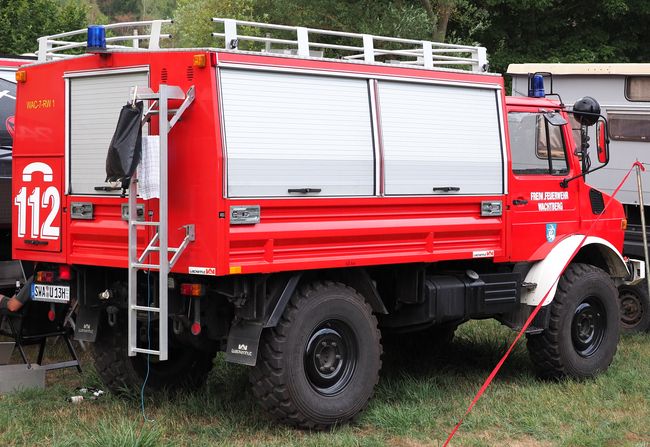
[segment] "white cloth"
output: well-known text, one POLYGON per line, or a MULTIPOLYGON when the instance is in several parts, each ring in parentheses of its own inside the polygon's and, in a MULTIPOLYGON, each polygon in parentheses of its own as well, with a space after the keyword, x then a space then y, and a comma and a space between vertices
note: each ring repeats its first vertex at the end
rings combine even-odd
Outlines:
POLYGON ((137 168, 138 188, 138 194, 142 199, 147 200, 160 197, 160 143, 159 136, 142 136, 142 156, 137 168))

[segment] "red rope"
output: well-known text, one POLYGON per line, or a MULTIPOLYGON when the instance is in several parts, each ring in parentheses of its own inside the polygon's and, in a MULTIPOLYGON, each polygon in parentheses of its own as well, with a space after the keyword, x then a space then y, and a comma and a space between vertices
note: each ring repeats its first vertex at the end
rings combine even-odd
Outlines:
POLYGON ((598 222, 612 202, 617 194, 629 177, 633 169, 638 166, 643 171, 645 171, 644 165, 637 160, 630 168, 609 199, 602 213, 598 216, 584 236, 565 264, 560 273, 528 318, 504 355, 497 364, 482 385, 476 394, 465 412, 451 432, 442 447, 447 447, 457 432, 467 416, 485 392, 518 342, 532 322, 546 301, 551 291, 559 281, 563 273, 584 243, 594 227, 598 222))

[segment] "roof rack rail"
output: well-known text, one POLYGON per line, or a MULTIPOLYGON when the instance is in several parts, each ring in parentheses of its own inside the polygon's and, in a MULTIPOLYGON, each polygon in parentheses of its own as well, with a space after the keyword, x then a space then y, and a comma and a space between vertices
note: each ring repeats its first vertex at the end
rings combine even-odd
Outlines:
POLYGON ((448 44, 435 42, 318 29, 212 17, 212 21, 223 25, 223 32, 213 32, 211 36, 225 39, 223 49, 232 50, 240 50, 240 40, 264 44, 264 48, 257 51, 269 53, 296 55, 300 57, 312 57, 332 59, 357 60, 369 63, 382 63, 421 66, 428 68, 452 68, 468 70, 475 72, 486 72, 488 68, 487 53, 485 47, 448 44), (322 42, 323 36, 331 36, 349 41, 349 45, 322 42), (277 48, 278 44, 285 48, 277 48))
MULTIPOLYGON (((162 24, 170 24, 173 20, 149 20, 151 21, 127 22, 103 25, 106 30, 118 30, 124 34, 107 35, 106 40, 108 48, 139 48, 140 41, 144 40, 148 40, 148 49, 160 49, 160 39, 168 39, 172 37, 171 34, 165 34, 161 33, 162 24), (117 42, 130 42, 131 46, 110 44, 117 42)), ((73 55, 63 53, 66 51, 81 48, 85 48, 87 44, 85 37, 87 34, 87 28, 38 38, 39 48, 36 54, 39 62, 42 62, 58 58, 72 57, 73 55), (73 37, 74 36, 84 36, 84 40, 79 42, 61 39, 73 37)))

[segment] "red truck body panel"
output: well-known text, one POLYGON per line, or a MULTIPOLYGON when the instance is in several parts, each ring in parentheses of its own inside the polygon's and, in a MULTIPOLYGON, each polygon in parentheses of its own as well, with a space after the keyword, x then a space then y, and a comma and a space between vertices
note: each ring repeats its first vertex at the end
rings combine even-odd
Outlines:
MULTIPOLYGON (((188 223, 196 225, 196 236, 172 271, 187 274, 192 266, 204 269, 204 273, 217 275, 467 259, 486 256, 499 263, 542 259, 564 236, 586 232, 596 217, 590 210, 586 185, 578 179, 565 190, 559 187, 560 178, 521 178, 511 173, 509 157, 506 166, 509 194, 490 196, 304 198, 270 199, 227 199, 224 193, 224 165, 216 67, 240 64, 314 72, 320 71, 404 79, 431 79, 461 83, 485 83, 499 86, 504 116, 507 108, 500 76, 432 70, 200 50, 119 52, 89 55, 26 67, 27 79, 18 88, 13 195, 17 197, 23 187, 27 197, 38 187, 41 193, 51 185, 59 191, 60 210, 53 210, 54 201, 41 199, 41 220, 54 213, 53 225, 60 227, 60 238, 43 239, 41 234, 30 234, 31 214, 26 212, 26 237, 13 230, 13 255, 15 259, 126 268, 127 264, 127 224, 121 217, 120 208, 127 198, 68 195, 65 191, 66 105, 65 73, 148 66, 150 86, 156 92, 160 83, 196 88, 196 99, 169 136, 169 210, 170 246, 179 245, 185 233, 176 229, 188 223), (231 226, 228 219, 231 205, 249 205, 253 202, 261 207, 261 223, 254 225, 231 226), (540 212, 537 201, 531 199, 531 192, 555 192, 568 191, 561 210, 540 212), (71 220, 70 205, 77 201, 94 203, 95 220, 71 220), (498 217, 481 217, 481 202, 487 200, 504 201, 504 214, 498 217), (28 178, 22 174, 28 164, 46 161, 53 171, 50 182, 41 171, 28 178), (547 222, 557 223, 557 237, 549 244, 542 229, 547 222), (210 62, 206 68, 193 68, 193 56, 203 52, 210 62), (529 200, 525 208, 511 205, 518 196, 529 200)), ((619 224, 624 215, 618 202, 602 218, 592 235, 601 236, 621 249, 624 236, 619 224)), ((556 102, 545 100, 508 99, 509 109, 559 108, 556 102)), ((146 201, 146 214, 156 221, 157 200, 146 201)), ((576 156, 569 155, 570 176, 580 172, 576 156)), ((144 231, 140 231, 140 250, 148 241, 144 231)), ((13 222, 18 222, 19 206, 13 206, 13 222)), ((149 133, 157 134, 157 125, 152 122, 149 133)))

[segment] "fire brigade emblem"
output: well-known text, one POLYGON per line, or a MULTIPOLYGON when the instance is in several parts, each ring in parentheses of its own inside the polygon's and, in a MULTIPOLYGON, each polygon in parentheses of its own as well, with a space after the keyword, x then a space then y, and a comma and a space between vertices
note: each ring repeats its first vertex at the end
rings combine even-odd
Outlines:
POLYGON ((555 223, 549 223, 547 224, 546 225, 546 238, 549 243, 553 242, 554 241, 556 236, 557 224, 555 223))

